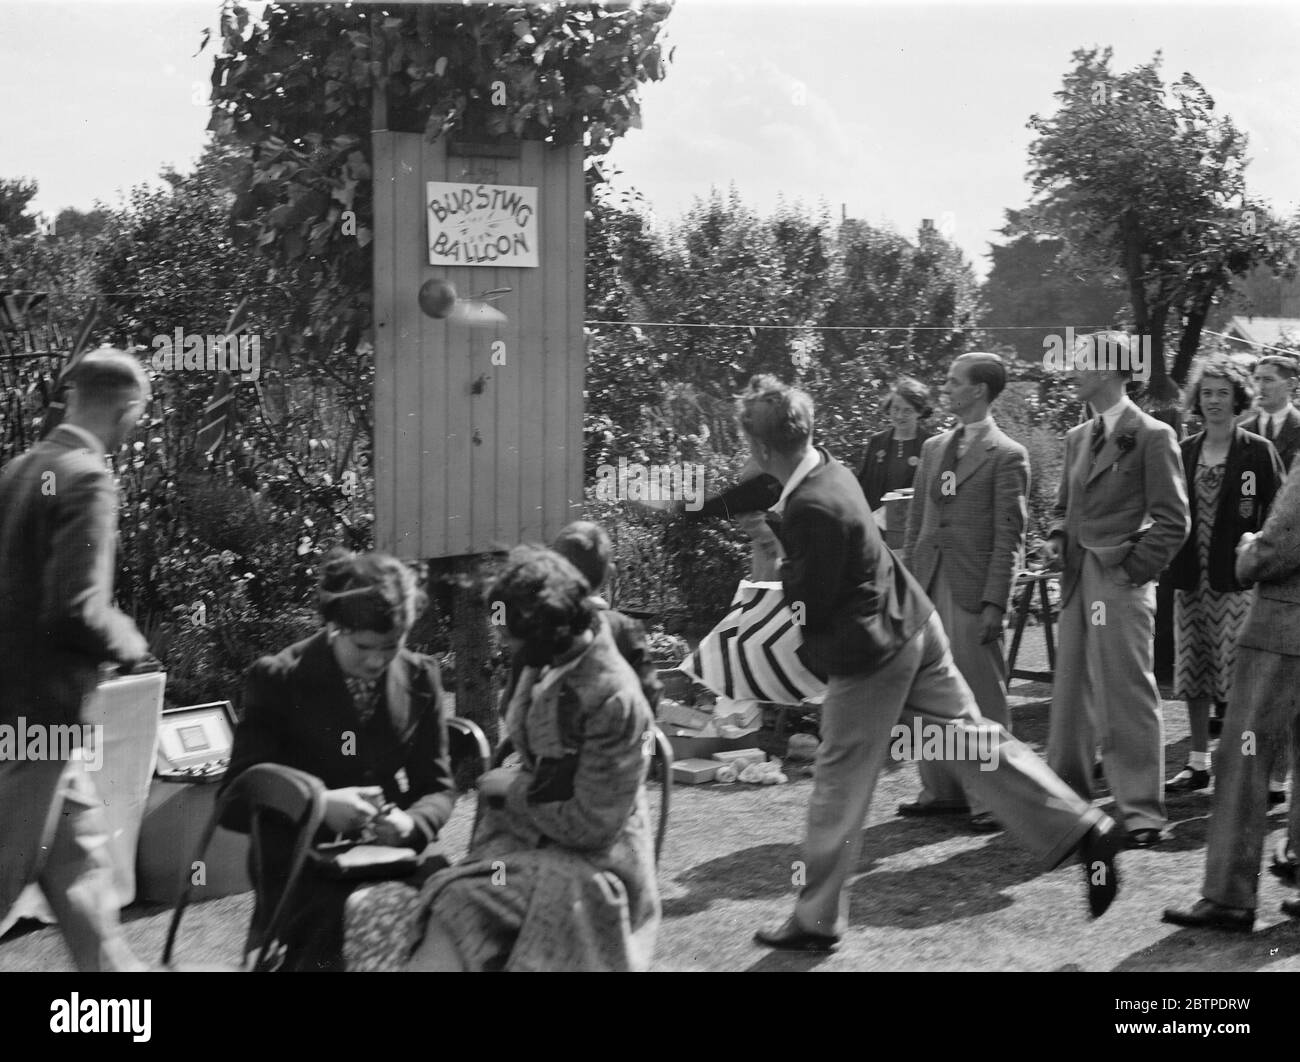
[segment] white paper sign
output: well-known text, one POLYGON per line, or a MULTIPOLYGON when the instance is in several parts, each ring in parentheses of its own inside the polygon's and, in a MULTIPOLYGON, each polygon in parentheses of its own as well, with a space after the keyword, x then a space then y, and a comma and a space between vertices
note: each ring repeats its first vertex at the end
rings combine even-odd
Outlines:
POLYGON ((439 182, 427 182, 427 206, 429 265, 449 266, 538 267, 537 189, 533 187, 439 182))

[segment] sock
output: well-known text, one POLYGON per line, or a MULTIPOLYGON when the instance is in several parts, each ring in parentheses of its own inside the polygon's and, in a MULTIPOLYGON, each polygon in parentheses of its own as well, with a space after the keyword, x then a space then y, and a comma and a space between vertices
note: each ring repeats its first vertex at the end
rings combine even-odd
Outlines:
POLYGON ((1210 768, 1210 756, 1208 751, 1202 752, 1190 751, 1188 759, 1187 766, 1194 770, 1203 771, 1208 771, 1210 768))

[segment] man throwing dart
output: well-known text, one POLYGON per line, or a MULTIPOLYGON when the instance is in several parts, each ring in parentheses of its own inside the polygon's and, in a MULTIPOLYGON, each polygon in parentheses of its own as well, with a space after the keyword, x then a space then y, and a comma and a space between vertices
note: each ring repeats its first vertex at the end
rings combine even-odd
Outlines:
POLYGON ((755 940, 770 947, 806 951, 833 951, 848 925, 848 898, 844 887, 857 861, 860 834, 896 723, 919 717, 923 725, 956 728, 960 746, 987 748, 995 770, 974 759, 954 759, 946 764, 969 793, 1050 869, 1074 856, 1083 863, 1091 914, 1104 914, 1118 891, 1116 856, 1123 843, 1113 821, 1073 792, 1040 759, 998 725, 981 716, 970 688, 955 667, 947 639, 933 606, 915 579, 884 545, 855 476, 824 449, 812 446, 813 406, 810 397, 770 376, 759 376, 739 399, 739 419, 755 461, 784 485, 774 511, 780 515, 781 579, 790 606, 803 605, 805 648, 813 665, 828 676, 804 851, 806 878, 791 917, 782 926, 758 932, 755 940))

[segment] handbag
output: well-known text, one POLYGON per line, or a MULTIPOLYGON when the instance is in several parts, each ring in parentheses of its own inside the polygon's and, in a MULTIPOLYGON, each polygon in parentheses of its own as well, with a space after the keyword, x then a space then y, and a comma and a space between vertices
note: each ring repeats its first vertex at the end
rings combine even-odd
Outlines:
POLYGON ((786 601, 781 582, 741 581, 728 611, 719 624, 702 639, 697 649, 679 666, 681 670, 717 694, 738 701, 756 700, 779 704, 821 703, 826 693, 826 683, 814 673, 807 660, 801 627, 786 601))
POLYGON ((309 858, 314 871, 321 876, 332 880, 353 881, 387 880, 405 877, 415 872, 420 864, 420 854, 409 848, 376 844, 362 841, 344 841, 318 846, 310 851, 309 858))

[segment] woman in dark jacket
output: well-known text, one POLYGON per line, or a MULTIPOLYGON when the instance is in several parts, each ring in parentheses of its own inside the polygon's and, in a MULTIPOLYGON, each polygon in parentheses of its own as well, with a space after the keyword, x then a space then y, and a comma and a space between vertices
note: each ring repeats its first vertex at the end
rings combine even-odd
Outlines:
POLYGON ((1209 358, 1188 389, 1188 408, 1202 417, 1205 430, 1180 443, 1191 511, 1191 533, 1168 571, 1175 593, 1176 658, 1174 696, 1187 701, 1192 745, 1187 766, 1165 786, 1170 793, 1204 789, 1211 781, 1208 747, 1210 706, 1215 700, 1226 701, 1233 670, 1236 643, 1249 608, 1250 592, 1235 579, 1235 548, 1243 534, 1260 530, 1284 473, 1278 455, 1269 441, 1235 426, 1233 418, 1250 404, 1251 388, 1243 371, 1226 357, 1209 358))
POLYGON ((933 433, 922 424, 932 413, 929 389, 911 377, 901 377, 894 383, 884 407, 892 427, 870 437, 858 478, 871 510, 879 509, 883 496, 892 491, 912 487, 922 445, 933 433))
MULTIPOLYGON (((323 564, 319 598, 325 629, 308 639, 257 661, 249 671, 242 712, 223 789, 253 764, 276 763, 318 776, 326 788, 324 824, 318 842, 363 835, 381 844, 423 851, 434 842, 452 811, 455 798, 437 661, 404 648, 405 638, 426 600, 409 569, 392 555, 340 554, 323 564)), ((287 967, 322 971, 340 967, 343 905, 352 885, 319 878, 310 873, 301 894, 306 900, 286 932, 287 967)), ((270 875, 286 874, 292 835, 286 828, 284 841, 264 853, 270 875)), ((225 825, 248 829, 238 812, 225 825)))

